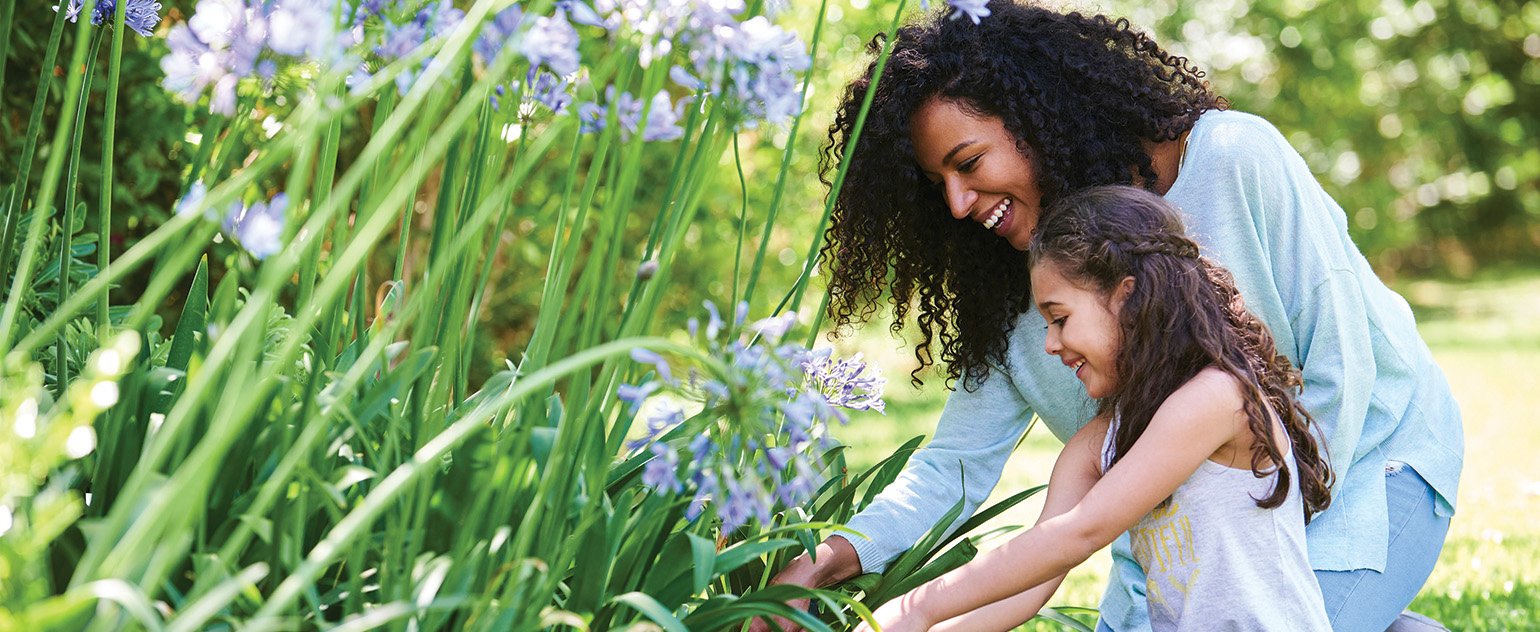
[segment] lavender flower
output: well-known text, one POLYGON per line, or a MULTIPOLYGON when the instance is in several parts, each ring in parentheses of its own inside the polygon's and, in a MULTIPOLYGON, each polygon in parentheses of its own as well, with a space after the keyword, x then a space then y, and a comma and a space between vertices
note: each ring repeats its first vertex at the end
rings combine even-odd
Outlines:
MULTIPOLYGON (((150 37, 161 18, 159 12, 163 5, 154 0, 126 0, 124 24, 142 36, 150 37)), ((91 23, 98 26, 113 23, 116 9, 116 0, 98 0, 92 10, 91 23)), ((82 0, 72 0, 66 10, 66 18, 72 22, 76 21, 83 7, 82 0)), ((55 12, 60 7, 55 6, 55 12)))
POLYGON ((603 107, 591 102, 585 102, 578 107, 578 114, 580 125, 580 132, 585 133, 596 133, 603 130, 605 123, 606 112, 603 107))
POLYGON ((484 63, 489 64, 494 61, 508 40, 514 36, 523 21, 524 15, 522 9, 515 4, 500 12, 485 24, 477 40, 473 45, 473 51, 482 58, 484 63))
POLYGON ((723 10, 702 21, 719 22, 706 29, 689 33, 690 56, 696 75, 685 73, 671 73, 676 82, 687 86, 694 76, 702 77, 711 91, 721 93, 740 108, 743 127, 755 127, 759 121, 779 122, 797 114, 802 107, 795 74, 806 71, 810 64, 805 48, 796 35, 776 26, 763 16, 756 16, 740 24, 723 18, 728 13, 723 10))
POLYGON ((641 348, 636 348, 631 351, 630 356, 632 360, 640 363, 649 364, 653 366, 662 380, 667 383, 673 383, 674 381, 668 362, 658 353, 649 349, 641 348))
POLYGON ((726 493, 718 513, 722 520, 722 529, 724 533, 730 533, 747 524, 751 518, 759 520, 763 525, 770 522, 770 507, 762 491, 735 478, 727 478, 725 485, 726 493))
MULTIPOLYGON (((450 0, 442 0, 437 3, 424 6, 414 16, 412 20, 403 24, 387 24, 381 43, 373 49, 381 57, 387 60, 393 60, 409 55, 430 38, 438 36, 456 27, 464 19, 464 12, 454 7, 450 0)), ((404 95, 416 80, 419 71, 407 70, 396 76, 397 91, 404 95)), ((430 60, 423 60, 422 69, 426 68, 430 60)))
POLYGON ((536 17, 521 43, 520 50, 533 66, 543 66, 560 75, 568 75, 576 72, 579 68, 578 35, 562 13, 555 16, 536 17))
POLYGON ((321 0, 283 0, 274 6, 268 17, 271 34, 267 45, 276 53, 291 56, 330 60, 340 58, 342 50, 337 45, 337 37, 333 22, 332 9, 321 0))
POLYGON ((639 409, 642 403, 661 386, 658 382, 649 382, 636 386, 622 384, 617 390, 617 397, 630 405, 631 414, 635 414, 639 409))
POLYGON ((286 194, 280 193, 268 202, 259 202, 247 208, 237 204, 223 223, 224 231, 238 241, 244 249, 260 260, 278 253, 282 248, 282 236, 284 224, 284 213, 287 203, 286 194))
POLYGON ((683 490, 683 485, 676 475, 679 463, 678 457, 674 450, 665 444, 661 443, 653 443, 649 449, 655 456, 645 464, 643 473, 642 482, 656 490, 667 493, 677 493, 683 490))
POLYGON ((166 76, 162 85, 186 102, 193 103, 207 90, 212 89, 210 111, 232 117, 235 111, 236 91, 240 79, 253 75, 267 36, 268 26, 263 16, 251 11, 239 0, 200 0, 192 17, 185 23, 172 28, 167 41, 171 52, 161 60, 161 67, 166 76))
POLYGON ((991 15, 991 11, 987 7, 988 0, 946 0, 948 5, 955 9, 954 13, 951 15, 951 19, 958 19, 964 16, 968 17, 975 25, 980 24, 981 18, 991 15))
MULTIPOLYGON (((643 140, 647 142, 676 140, 683 135, 683 129, 679 126, 680 113, 674 109, 667 92, 660 90, 652 99, 645 126, 642 131, 643 140)), ((681 107, 685 102, 681 101, 681 107)))
POLYGON ((206 196, 207 192, 207 186, 200 180, 193 183, 186 194, 175 204, 175 211, 177 215, 186 215, 195 211, 206 196))
POLYGON ((863 362, 860 354, 842 360, 832 360, 827 349, 813 354, 802 364, 809 382, 813 389, 820 393, 830 405, 855 410, 874 410, 882 414, 885 406, 882 397, 886 382, 884 377, 866 374, 867 365, 863 362))
POLYGON ((552 73, 531 68, 527 79, 528 87, 527 94, 532 101, 540 104, 557 114, 562 113, 572 103, 572 96, 569 90, 571 82, 566 79, 560 78, 552 73))
POLYGON ((606 28, 606 23, 590 5, 579 0, 556 0, 555 5, 558 11, 571 16, 571 21, 580 24, 602 28, 606 28))
POLYGON ((676 84, 691 90, 698 90, 706 86, 702 81, 693 75, 686 69, 680 66, 675 66, 670 69, 669 76, 676 84))

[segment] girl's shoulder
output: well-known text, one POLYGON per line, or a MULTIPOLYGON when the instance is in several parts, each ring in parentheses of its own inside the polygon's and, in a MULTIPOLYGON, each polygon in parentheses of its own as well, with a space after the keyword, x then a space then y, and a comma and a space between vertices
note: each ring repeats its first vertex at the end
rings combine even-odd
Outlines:
POLYGON ((1157 422, 1163 417, 1172 417, 1189 422, 1196 420, 1204 420, 1219 424, 1238 424, 1237 429, 1245 428, 1245 393, 1248 386, 1241 380, 1219 368, 1213 366, 1204 369, 1173 392, 1157 410, 1153 422, 1157 422))

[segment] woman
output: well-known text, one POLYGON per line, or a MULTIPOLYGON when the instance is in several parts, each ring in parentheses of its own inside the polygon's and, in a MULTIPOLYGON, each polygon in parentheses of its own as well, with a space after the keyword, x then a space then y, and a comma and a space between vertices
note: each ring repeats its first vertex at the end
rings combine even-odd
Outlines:
MULTIPOLYGON (((1338 630, 1384 630, 1411 601, 1434 566, 1453 512, 1464 447, 1459 412, 1444 378, 1418 334, 1406 303, 1378 280, 1347 234, 1344 214, 1272 124, 1232 111, 1186 60, 1165 52, 1125 21, 995 1, 978 25, 942 10, 900 30, 857 147, 844 153, 876 64, 849 85, 832 127, 823 172, 849 161, 823 254, 830 278, 830 313, 837 327, 864 320, 888 292, 897 323, 915 309, 922 337, 915 354, 923 367, 941 360, 954 389, 931 441, 876 501, 848 524, 866 537, 830 536, 815 557, 797 557, 775 581, 824 586, 863 572, 879 572, 963 497, 966 519, 990 493, 1012 449, 1034 413, 1063 441, 1093 417, 1094 405, 1069 369, 1044 353, 1044 321, 1033 309, 1024 254, 1042 209, 1072 191, 1103 184, 1132 184, 1159 193, 1178 207, 1204 254, 1230 270, 1248 306, 1274 333, 1279 352, 1301 367, 1305 385, 1299 400, 1321 425, 1337 483, 1330 506, 1307 529, 1309 552, 1333 627, 1338 630)), ((1148 630, 1143 572, 1131 558, 1126 535, 1113 545, 1114 569, 1101 607, 1101 630, 1148 630)))

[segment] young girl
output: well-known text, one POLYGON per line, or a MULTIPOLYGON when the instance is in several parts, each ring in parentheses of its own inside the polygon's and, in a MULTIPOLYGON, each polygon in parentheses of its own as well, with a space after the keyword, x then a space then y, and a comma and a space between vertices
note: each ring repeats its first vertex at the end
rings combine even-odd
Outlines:
POLYGON ((1098 416, 1068 441, 1054 468, 1042 514, 1034 528, 967 564, 880 607, 875 614, 884 631, 1009 629, 1037 613, 1069 570, 1128 530, 1135 557, 1147 576, 1145 593, 1153 630, 1330 630, 1321 594, 1306 553, 1305 522, 1328 505, 1332 475, 1307 413, 1294 399, 1300 376, 1285 357, 1277 355, 1268 328, 1246 311, 1229 273, 1200 257, 1197 245, 1186 237, 1178 211, 1162 198, 1141 188, 1095 187, 1069 196, 1047 212, 1028 249, 1034 302, 1047 324, 1045 352, 1057 356, 1098 402, 1098 416))

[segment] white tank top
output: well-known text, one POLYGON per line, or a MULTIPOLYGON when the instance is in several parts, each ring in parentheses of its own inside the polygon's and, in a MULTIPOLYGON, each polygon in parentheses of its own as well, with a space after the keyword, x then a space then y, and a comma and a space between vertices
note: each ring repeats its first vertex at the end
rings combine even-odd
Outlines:
MULTIPOLYGON (((1249 469, 1235 469, 1207 460, 1173 494, 1170 501, 1146 515, 1129 531, 1133 556, 1147 573, 1146 594, 1153 631, 1277 631, 1282 632, 1331 631, 1321 593, 1307 556, 1303 507, 1292 448, 1286 458, 1292 475, 1287 499, 1273 510, 1258 507, 1255 500, 1271 495, 1277 478, 1276 471, 1258 479, 1249 469)), ((1110 464, 1117 423, 1116 419, 1108 431, 1102 454, 1103 471, 1110 464)))

